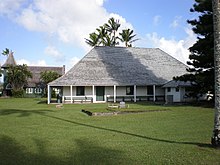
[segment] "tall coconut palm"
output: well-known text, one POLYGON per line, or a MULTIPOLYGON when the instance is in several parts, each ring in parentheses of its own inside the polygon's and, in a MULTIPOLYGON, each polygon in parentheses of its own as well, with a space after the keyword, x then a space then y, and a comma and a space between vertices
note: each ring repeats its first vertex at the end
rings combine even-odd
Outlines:
POLYGON ((115 46, 114 39, 114 38, 108 35, 106 35, 102 40, 103 45, 106 46, 115 46))
POLYGON ((104 41, 106 37, 108 34, 106 28, 103 26, 98 26, 100 27, 95 30, 98 32, 98 36, 100 41, 100 45, 101 44, 104 46, 106 46, 104 41))
POLYGON ((113 41, 113 46, 117 45, 117 41, 115 40, 117 40, 116 33, 118 30, 120 26, 119 20, 115 20, 113 17, 109 19, 108 22, 109 23, 104 24, 104 26, 108 32, 109 32, 111 37, 112 37, 113 41))
POLYGON ((131 47, 133 42, 137 41, 139 39, 134 39, 136 35, 137 34, 133 34, 133 30, 127 29, 121 31, 123 32, 118 34, 120 35, 119 39, 122 41, 120 42, 124 42, 126 47, 131 47))
POLYGON ((8 48, 7 47, 4 51, 3 49, 2 55, 8 56, 10 52, 8 48))
POLYGON ((88 45, 93 46, 91 47, 98 46, 100 44, 99 39, 99 35, 94 32, 90 34, 89 35, 89 39, 87 39, 85 38, 86 41, 85 41, 88 45))
POLYGON ((218 0, 212 0, 213 12, 213 16, 214 34, 214 56, 215 62, 214 60, 215 70, 215 112, 214 123, 214 127, 212 141, 211 141, 213 146, 218 147, 220 147, 220 41, 220 1, 218 0))

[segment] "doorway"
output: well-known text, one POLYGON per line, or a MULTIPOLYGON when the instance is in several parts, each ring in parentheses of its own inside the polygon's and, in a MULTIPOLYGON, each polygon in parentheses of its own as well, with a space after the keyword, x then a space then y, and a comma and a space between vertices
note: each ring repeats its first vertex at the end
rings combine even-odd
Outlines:
POLYGON ((96 101, 105 101, 104 97, 105 93, 105 87, 103 86, 100 86, 96 87, 96 101))

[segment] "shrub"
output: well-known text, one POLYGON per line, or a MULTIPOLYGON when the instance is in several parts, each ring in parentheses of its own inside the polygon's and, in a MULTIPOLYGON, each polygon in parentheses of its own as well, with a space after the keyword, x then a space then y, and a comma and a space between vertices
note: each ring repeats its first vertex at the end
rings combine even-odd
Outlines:
POLYGON ((12 90, 12 96, 17 98, 21 98, 24 97, 24 90, 23 89, 21 90, 12 90))

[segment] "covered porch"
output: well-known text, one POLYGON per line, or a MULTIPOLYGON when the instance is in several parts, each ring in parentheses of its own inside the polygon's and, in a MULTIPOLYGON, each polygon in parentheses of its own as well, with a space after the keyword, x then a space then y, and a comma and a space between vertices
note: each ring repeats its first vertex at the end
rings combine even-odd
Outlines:
MULTIPOLYGON (((61 93, 59 93, 60 98, 62 103, 94 103, 117 102, 124 101, 128 102, 147 101, 164 101, 165 99, 165 93, 164 89, 159 86, 154 85, 142 86, 133 85, 131 86, 119 86, 115 85, 111 86, 94 86, 96 85, 88 86, 77 86, 72 85, 68 86, 63 86, 58 88, 62 88, 61 93)), ((48 85, 48 104, 52 103, 51 102, 51 95, 53 86, 48 85)))

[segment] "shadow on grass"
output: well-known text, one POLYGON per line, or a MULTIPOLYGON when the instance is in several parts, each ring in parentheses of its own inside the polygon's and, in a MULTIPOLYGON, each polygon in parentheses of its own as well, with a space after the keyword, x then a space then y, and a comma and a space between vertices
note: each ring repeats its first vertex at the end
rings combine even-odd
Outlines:
POLYGON ((40 102, 39 100, 37 104, 45 104, 46 105, 47 104, 47 100, 40 100, 40 102))
POLYGON ((12 164, 18 165, 31 164, 33 165, 38 164, 57 165, 80 164, 118 164, 122 163, 123 159, 120 159, 125 157, 126 161, 130 160, 124 156, 121 151, 106 148, 98 146, 93 142, 89 142, 85 140, 77 140, 72 142, 76 144, 76 146, 69 150, 62 150, 55 152, 59 154, 58 155, 49 152, 49 146, 44 140, 34 139, 35 144, 37 149, 33 151, 31 151, 27 148, 21 145, 13 139, 7 136, 3 135, 0 138, 0 164, 3 165, 14 165, 12 164))
POLYGON ((48 116, 47 117, 59 120, 70 123, 78 125, 92 128, 102 130, 108 131, 121 134, 126 135, 132 136, 135 137, 144 139, 149 140, 162 142, 166 143, 175 144, 182 144, 191 145, 195 145, 200 147, 213 148, 211 145, 211 144, 204 143, 188 142, 181 142, 169 140, 167 140, 156 138, 146 136, 142 135, 140 135, 132 133, 121 131, 113 129, 100 127, 98 126, 94 126, 87 124, 82 123, 69 120, 53 116, 48 115, 44 115, 44 116, 48 116))
POLYGON ((19 114, 19 117, 24 117, 32 115, 30 114, 35 114, 48 117, 54 119, 65 122, 78 125, 87 127, 95 129, 103 130, 107 131, 121 134, 131 136, 148 140, 156 141, 173 144, 180 144, 191 145, 195 145, 200 147, 213 148, 211 144, 204 143, 188 142, 175 141, 162 139, 140 135, 128 132, 107 128, 96 126, 91 125, 83 123, 70 120, 61 118, 59 117, 48 115, 48 112, 54 112, 51 110, 17 110, 12 109, 8 110, 0 110, 0 115, 6 115, 15 114, 19 114))
POLYGON ((33 114, 44 115, 46 113, 51 112, 55 112, 51 110, 24 110, 10 109, 6 109, 4 110, 0 110, 0 115, 8 115, 17 114, 19 118, 20 117, 25 117, 29 116, 33 114))
POLYGON ((136 103, 132 102, 128 103, 130 104, 133 105, 131 104, 136 104, 146 106, 161 106, 168 107, 166 106, 170 107, 168 106, 175 107, 190 106, 196 107, 207 108, 214 108, 214 102, 212 101, 202 101, 186 102, 174 103, 166 104, 166 102, 160 101, 152 102, 154 101, 137 101, 136 103))

